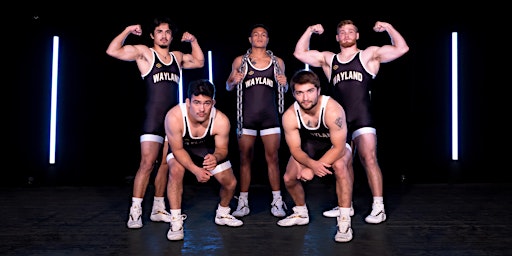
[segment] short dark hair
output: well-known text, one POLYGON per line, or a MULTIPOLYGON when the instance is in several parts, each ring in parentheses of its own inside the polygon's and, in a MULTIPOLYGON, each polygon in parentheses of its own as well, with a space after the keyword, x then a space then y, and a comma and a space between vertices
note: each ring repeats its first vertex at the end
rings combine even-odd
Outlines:
POLYGON ((317 89, 321 88, 321 83, 319 78, 317 74, 311 70, 302 69, 297 71, 296 71, 290 80, 290 86, 293 93, 295 90, 294 85, 297 84, 301 84, 310 83, 314 84, 317 89))
POLYGON ((261 23, 256 23, 258 24, 255 24, 251 27, 249 31, 249 35, 247 36, 251 37, 253 30, 257 28, 262 28, 266 30, 267 34, 268 37, 270 33, 270 32, 268 28, 268 27, 261 23))
POLYGON ((167 23, 172 33, 172 37, 173 37, 178 33, 178 29, 174 22, 168 17, 164 16, 158 16, 160 17, 155 17, 152 21, 150 25, 151 31, 150 33, 153 34, 155 28, 164 23, 167 23))
POLYGON ((216 89, 213 83, 212 83, 207 79, 197 79, 199 80, 194 80, 189 83, 187 95, 190 100, 192 96, 197 96, 202 95, 210 97, 214 100, 215 96, 216 89))

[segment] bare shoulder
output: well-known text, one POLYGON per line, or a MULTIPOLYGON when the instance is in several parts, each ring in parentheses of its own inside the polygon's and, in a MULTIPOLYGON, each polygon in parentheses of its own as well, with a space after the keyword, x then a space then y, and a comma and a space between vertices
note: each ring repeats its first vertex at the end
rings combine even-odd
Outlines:
POLYGON ((147 55, 152 54, 152 52, 150 48, 148 46, 140 44, 136 44, 138 45, 133 45, 134 48, 141 54, 147 55))
POLYGON ((164 124, 166 132, 172 134, 176 135, 177 134, 181 134, 182 129, 183 131, 184 125, 182 119, 182 114, 179 105, 177 105, 173 107, 166 113, 164 124))
POLYGON ((345 112, 341 104, 331 97, 329 97, 326 107, 326 114, 327 114, 336 118, 340 116, 342 116, 344 119, 345 113, 345 112))
POLYGON ((217 108, 215 108, 215 116, 216 114, 215 118, 218 118, 222 119, 227 118, 227 115, 222 111, 217 108))
POLYGON ((235 58, 233 61, 233 65, 235 65, 239 66, 241 64, 243 56, 241 55, 240 55, 236 57, 235 58))
POLYGON ((180 105, 178 105, 180 104, 176 105, 169 110, 166 115, 166 119, 171 119, 169 118, 176 119, 181 118, 182 116, 180 105))
POLYGON ((342 107, 341 106, 340 103, 333 98, 329 96, 327 96, 328 98, 327 107, 326 105, 327 111, 333 111, 338 109, 342 107))
POLYGON ((336 53, 329 51, 322 51, 321 54, 325 57, 323 58, 327 61, 330 61, 336 54, 336 53))
POLYGON ((361 51, 361 57, 363 60, 367 60, 373 57, 375 54, 380 48, 379 46, 370 46, 365 49, 361 51))
POLYGON ((174 50, 176 51, 172 51, 172 54, 176 57, 177 61, 177 62, 181 63, 182 62, 184 53, 180 51, 174 50))
POLYGON ((287 110, 286 109, 282 116, 282 123, 283 127, 288 127, 293 124, 296 119, 294 111, 293 103, 287 110))
POLYGON ((284 68, 285 64, 283 59, 279 57, 276 57, 277 61, 281 67, 282 68, 284 68))
POLYGON ((212 129, 213 134, 219 134, 219 135, 223 134, 227 135, 230 131, 230 123, 229 119, 226 114, 225 114, 217 109, 216 108, 214 120, 214 125, 212 129))
POLYGON ((215 114, 215 122, 217 123, 221 122, 219 123, 224 126, 225 125, 227 124, 229 127, 230 123, 229 119, 226 114, 218 109, 216 109, 215 114))
POLYGON ((283 119, 286 116, 294 115, 294 103, 292 104, 285 110, 283 114, 283 119))

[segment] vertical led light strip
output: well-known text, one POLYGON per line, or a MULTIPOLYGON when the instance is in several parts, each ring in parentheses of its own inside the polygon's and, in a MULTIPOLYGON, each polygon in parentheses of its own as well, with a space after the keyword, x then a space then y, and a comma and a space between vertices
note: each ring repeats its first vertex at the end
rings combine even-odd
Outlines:
POLYGON ((452 32, 452 160, 458 160, 458 43, 457 32, 452 32))
POLYGON ((57 109, 58 75, 58 69, 59 47, 59 37, 54 35, 53 40, 52 74, 51 85, 51 108, 50 125, 49 162, 51 164, 55 164, 56 140, 56 131, 57 109))
POLYGON ((180 69, 180 73, 179 86, 179 101, 180 103, 184 102, 183 99, 183 82, 182 69, 180 69))
POLYGON ((212 65, 213 67, 212 62, 212 52, 210 51, 208 51, 208 66, 209 76, 209 80, 212 84, 213 82, 213 78, 212 65))

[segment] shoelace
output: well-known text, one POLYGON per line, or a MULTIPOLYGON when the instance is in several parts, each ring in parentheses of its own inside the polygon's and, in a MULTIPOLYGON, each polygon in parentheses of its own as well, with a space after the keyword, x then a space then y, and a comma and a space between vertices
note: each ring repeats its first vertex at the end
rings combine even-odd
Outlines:
POLYGON ((134 216, 139 216, 135 219, 140 219, 142 215, 142 211, 141 208, 135 208, 135 212, 134 210, 132 215, 132 211, 130 211, 130 218, 133 220, 135 220, 134 216))
POLYGON ((133 215, 131 213, 130 216, 131 220, 133 220, 133 221, 141 219, 141 215, 139 214, 137 218, 135 219, 133 215))
POLYGON ((232 215, 228 214, 222 214, 224 215, 217 216, 217 218, 222 219, 235 219, 232 215))
POLYGON ((233 197, 238 200, 238 202, 242 201, 244 203, 242 204, 239 203, 237 207, 236 211, 238 211, 244 208, 248 208, 247 201, 242 198, 241 198, 237 196, 233 197))
POLYGON ((180 214, 182 215, 174 216, 171 219, 171 224, 170 226, 172 231, 179 231, 179 230, 183 229, 183 223, 180 221, 187 219, 187 215, 185 214, 180 214), (177 230, 175 230, 173 223, 173 222, 181 222, 177 230))
POLYGON ((339 232, 342 233, 346 233, 348 232, 350 227, 350 223, 349 223, 348 219, 343 218, 343 219, 338 220, 337 224, 339 232))
POLYGON ((171 215, 169 213, 163 210, 156 210, 158 211, 153 211, 152 215, 153 214, 154 215, 158 214, 171 215))
POLYGON ((272 204, 271 202, 272 207, 279 208, 279 205, 276 203, 281 202, 282 207, 285 209, 287 209, 287 206, 284 201, 283 202, 281 197, 279 197, 274 199, 273 198, 272 204))
POLYGON ((187 219, 187 215, 185 214, 180 214, 182 215, 178 215, 176 219, 175 217, 177 216, 172 216, 171 222, 172 221, 184 220, 187 219))
POLYGON ((384 211, 382 210, 375 210, 373 211, 372 211, 371 215, 376 217, 384 213, 384 211))
POLYGON ((285 219, 300 218, 306 218, 300 215, 302 214, 298 213, 294 213, 292 214, 285 219))

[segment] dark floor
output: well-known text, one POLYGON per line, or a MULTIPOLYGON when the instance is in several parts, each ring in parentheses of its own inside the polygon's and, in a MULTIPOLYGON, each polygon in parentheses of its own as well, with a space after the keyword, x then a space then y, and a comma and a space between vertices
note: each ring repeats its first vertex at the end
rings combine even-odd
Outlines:
MULTIPOLYGON (((385 188, 385 203, 389 220, 379 225, 366 224, 363 220, 369 210, 371 199, 367 186, 363 183, 356 184, 354 194, 355 214, 352 219, 354 238, 350 243, 338 243, 334 241, 336 219, 322 217, 322 211, 334 206, 334 188, 330 182, 315 180, 306 186, 310 220, 309 225, 283 228, 276 225, 278 218, 271 216, 269 209, 271 195, 267 185, 255 185, 251 187, 250 198, 251 214, 243 218, 244 225, 237 228, 216 225, 213 220, 218 200, 218 188, 215 181, 205 184, 190 184, 185 187, 183 212, 189 216, 185 221, 185 237, 183 241, 167 241, 168 224, 151 222, 148 217, 151 207, 153 188, 149 188, 144 201, 144 227, 136 231, 125 228, 131 196, 131 184, 108 186, 19 186, 0 187, 0 227, 0 255, 220 255, 430 255, 463 256, 480 255, 512 255, 512 183, 420 184, 388 184, 385 188)), ((285 199, 291 211, 292 203, 285 192, 285 199)), ((237 206, 233 199, 232 208, 237 206)))

